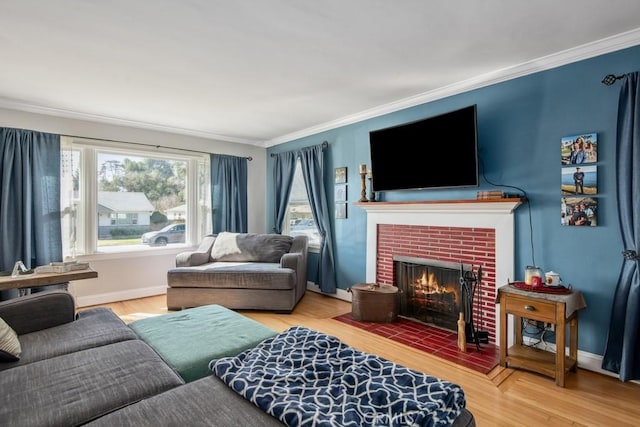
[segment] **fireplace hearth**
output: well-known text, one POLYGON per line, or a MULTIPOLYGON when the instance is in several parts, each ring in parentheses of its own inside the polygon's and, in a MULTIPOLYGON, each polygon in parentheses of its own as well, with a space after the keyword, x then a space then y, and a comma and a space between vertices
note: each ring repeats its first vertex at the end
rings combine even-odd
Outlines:
POLYGON ((400 300, 399 315, 450 330, 457 331, 457 321, 460 312, 469 312, 463 305, 468 299, 461 294, 461 276, 467 272, 472 271, 472 266, 468 265, 413 257, 393 256, 394 281, 400 292, 400 300))

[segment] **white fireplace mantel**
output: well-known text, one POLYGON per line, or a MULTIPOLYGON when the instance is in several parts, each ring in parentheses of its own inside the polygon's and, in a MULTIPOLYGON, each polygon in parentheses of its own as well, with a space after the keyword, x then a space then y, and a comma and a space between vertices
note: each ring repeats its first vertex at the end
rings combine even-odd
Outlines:
POLYGON ((354 204, 370 213, 416 212, 437 213, 456 213, 460 212, 469 213, 485 213, 510 214, 524 201, 520 198, 504 198, 502 199, 489 199, 485 200, 477 199, 468 200, 434 201, 413 201, 391 202, 360 202, 354 204))
POLYGON ((363 202, 354 204, 367 212, 367 235, 366 278, 367 282, 375 282, 376 274, 377 225, 382 224, 464 227, 473 227, 494 228, 496 232, 496 283, 506 283, 513 276, 514 230, 513 211, 524 201, 519 198, 506 198, 508 199, 436 201, 378 202, 363 202))
MULTIPOLYGON (((495 230, 496 277, 495 283, 496 289, 514 277, 514 211, 524 200, 516 197, 504 199, 437 201, 377 202, 365 202, 355 203, 356 206, 365 210, 367 215, 366 266, 366 282, 376 282, 377 244, 377 232, 379 224, 460 227, 490 228, 495 230)), ((499 330, 499 316, 496 308, 496 330, 499 330)))

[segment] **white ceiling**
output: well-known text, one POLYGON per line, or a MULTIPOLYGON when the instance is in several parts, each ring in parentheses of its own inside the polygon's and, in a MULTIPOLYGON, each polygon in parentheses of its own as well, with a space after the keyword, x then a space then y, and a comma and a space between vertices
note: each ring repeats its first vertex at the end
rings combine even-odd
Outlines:
POLYGON ((640 1, 636 0, 306 0, 0 0, 0 107, 167 131, 266 146, 463 91, 640 43, 640 1))

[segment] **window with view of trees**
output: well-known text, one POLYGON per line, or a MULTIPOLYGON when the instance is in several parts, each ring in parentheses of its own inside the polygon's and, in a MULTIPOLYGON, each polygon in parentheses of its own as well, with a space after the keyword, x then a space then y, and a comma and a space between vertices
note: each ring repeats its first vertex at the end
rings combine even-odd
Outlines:
POLYGON ((132 149, 124 144, 69 139, 62 140, 61 185, 61 194, 63 213, 62 221, 65 255, 70 255, 138 250, 159 246, 187 244, 197 240, 211 229, 208 155, 183 153, 178 150, 161 150, 157 148, 142 148, 132 149))
POLYGON ((283 228, 283 234, 287 234, 292 236, 301 235, 307 235, 310 248, 319 248, 321 243, 321 237, 312 214, 299 158, 296 163, 296 167, 287 209, 287 214, 283 228))

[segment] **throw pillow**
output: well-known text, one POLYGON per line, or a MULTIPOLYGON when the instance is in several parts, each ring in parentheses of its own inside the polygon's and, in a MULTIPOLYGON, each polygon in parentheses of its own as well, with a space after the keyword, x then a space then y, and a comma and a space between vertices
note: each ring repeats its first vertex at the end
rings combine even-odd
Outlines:
POLYGON ((21 347, 16 332, 0 317, 0 362, 13 362, 19 360, 19 356, 21 353, 21 347))
POLYGON ((255 262, 266 262, 277 263, 284 254, 289 252, 293 239, 291 236, 274 234, 234 233, 228 232, 221 232, 217 236, 212 248, 210 256, 214 261, 255 262))

